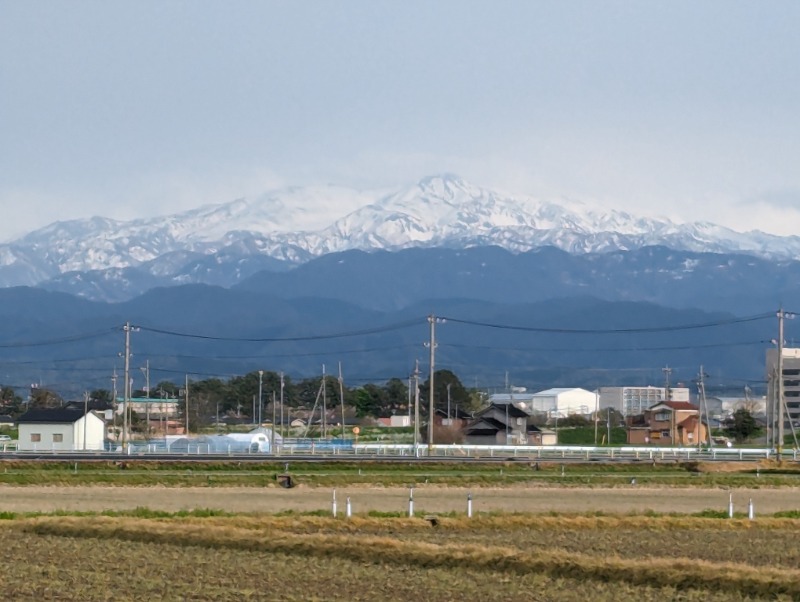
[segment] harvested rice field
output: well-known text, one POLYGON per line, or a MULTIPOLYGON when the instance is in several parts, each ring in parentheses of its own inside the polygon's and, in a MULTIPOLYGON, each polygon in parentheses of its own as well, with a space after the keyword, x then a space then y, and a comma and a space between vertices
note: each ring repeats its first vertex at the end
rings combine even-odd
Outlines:
POLYGON ((165 517, 140 511, 134 516, 46 516, 8 519, 0 522, 0 584, 4 600, 317 600, 535 600, 696 601, 749 600, 792 600, 800 597, 799 542, 800 520, 767 518, 754 521, 688 517, 619 516, 615 517, 514 515, 471 518, 441 516, 436 527, 423 518, 354 517, 350 519, 301 515, 279 516, 262 515, 165 517))
MULTIPOLYGON (((727 508, 729 492, 733 494, 736 512, 744 512, 751 498, 759 515, 800 510, 800 488, 740 488, 729 491, 719 488, 642 487, 638 486, 599 488, 523 486, 470 488, 449 486, 421 485, 414 488, 415 505, 420 512, 465 512, 468 492, 473 494, 475 512, 565 512, 642 513, 646 512, 691 514, 710 509, 723 511, 727 508)), ((330 510, 333 488, 299 486, 291 490, 272 487, 129 487, 91 486, 0 486, 0 512, 29 512, 131 510, 138 507, 169 511, 209 508, 232 512, 253 512, 272 513, 290 511, 306 512, 330 510)), ((350 497, 355 512, 404 512, 408 505, 409 488, 393 486, 380 487, 351 486, 335 490, 343 510, 345 498, 350 497)))

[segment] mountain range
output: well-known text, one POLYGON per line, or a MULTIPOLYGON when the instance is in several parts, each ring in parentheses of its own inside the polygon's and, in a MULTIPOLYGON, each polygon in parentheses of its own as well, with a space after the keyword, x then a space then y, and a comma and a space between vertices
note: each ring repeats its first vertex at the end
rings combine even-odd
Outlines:
POLYGON ((782 303, 789 310, 800 292, 800 238, 737 232, 708 223, 678 224, 666 219, 642 218, 573 201, 552 202, 489 191, 449 175, 427 178, 402 190, 366 192, 337 187, 293 188, 168 216, 124 222, 101 218, 56 223, 0 246, 0 383, 23 387, 34 382, 68 391, 108 386, 112 369, 121 369, 121 325, 128 321, 143 328, 133 337, 135 362, 151 361, 156 379, 233 375, 257 369, 284 370, 296 377, 316 374, 323 363, 345 362, 349 376, 358 382, 407 375, 416 358, 425 361, 429 314, 450 318, 439 339, 440 367, 451 369, 472 385, 499 386, 508 370, 514 384, 534 387, 660 383, 662 366, 674 366, 679 379, 690 380, 702 364, 722 386, 735 389, 764 380, 764 353, 775 333, 774 312, 782 303), (675 326, 707 323, 718 326, 684 330, 675 326))
POLYGON ((574 255, 609 253, 658 246, 695 253, 746 254, 764 259, 788 261, 800 257, 800 237, 781 237, 756 231, 741 233, 706 222, 679 224, 664 218, 645 218, 572 200, 549 201, 488 190, 451 175, 424 178, 414 185, 397 190, 361 191, 332 186, 280 189, 250 200, 242 199, 172 215, 123 222, 99 217, 55 223, 0 246, 0 287, 25 285, 69 292, 95 300, 122 301, 154 287, 196 283, 232 286, 263 270, 284 271, 325 255, 349 250, 394 251, 412 248, 466 249, 493 245, 517 254, 549 246, 574 255))

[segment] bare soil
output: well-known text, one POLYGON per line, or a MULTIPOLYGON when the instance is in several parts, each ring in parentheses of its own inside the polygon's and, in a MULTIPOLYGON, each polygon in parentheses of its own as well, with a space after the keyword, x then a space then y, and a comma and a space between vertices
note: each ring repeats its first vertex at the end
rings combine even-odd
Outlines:
MULTIPOLYGON (((301 512, 331 509, 332 489, 297 487, 293 489, 241 487, 116 487, 0 486, 0 511, 27 512, 129 510, 139 507, 168 511, 209 508, 235 512, 258 512, 271 513, 291 510, 301 512)), ((553 488, 541 487, 481 488, 472 491, 474 512, 502 511, 507 512, 569 512, 640 513, 648 510, 663 513, 693 513, 708 509, 727 510, 729 491, 721 489, 689 488, 641 488, 633 485, 629 487, 599 488, 553 488)), ((397 487, 348 487, 336 490, 339 511, 344 513, 346 498, 350 497, 354 513, 407 511, 410 489, 397 487)), ((732 490, 736 512, 746 512, 748 500, 752 498, 757 513, 770 514, 780 511, 800 509, 800 488, 760 489, 738 489, 732 490)), ((469 489, 428 485, 414 488, 415 509, 419 512, 465 512, 469 489)))

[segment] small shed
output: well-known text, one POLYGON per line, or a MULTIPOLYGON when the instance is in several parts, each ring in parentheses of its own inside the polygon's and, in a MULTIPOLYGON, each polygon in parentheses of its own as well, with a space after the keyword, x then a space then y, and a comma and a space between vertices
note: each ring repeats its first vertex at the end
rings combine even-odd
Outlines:
POLYGON ((18 451, 59 451, 104 450, 105 422, 93 412, 84 413, 83 408, 75 407, 67 408, 50 408, 32 409, 20 416, 17 420, 19 430, 18 443, 18 451))

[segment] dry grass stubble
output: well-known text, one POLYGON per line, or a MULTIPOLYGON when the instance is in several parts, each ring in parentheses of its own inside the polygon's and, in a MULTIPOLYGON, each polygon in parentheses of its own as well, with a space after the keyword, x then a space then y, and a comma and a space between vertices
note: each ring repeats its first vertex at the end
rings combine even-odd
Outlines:
POLYGON ((556 579, 589 580, 596 582, 612 582, 644 587, 688 589, 753 596, 783 595, 800 598, 800 571, 795 569, 751 566, 743 563, 709 562, 691 558, 658 558, 640 559, 578 553, 555 549, 531 550, 499 546, 449 543, 445 545, 419 541, 405 541, 389 537, 294 533, 280 530, 263 532, 262 537, 254 537, 253 530, 227 525, 184 522, 179 524, 130 518, 93 517, 49 517, 28 520, 20 525, 24 532, 38 535, 175 545, 276 554, 322 559, 335 558, 370 565, 404 565, 416 568, 458 569, 465 567, 490 574, 499 572, 520 576, 537 573, 556 579))

